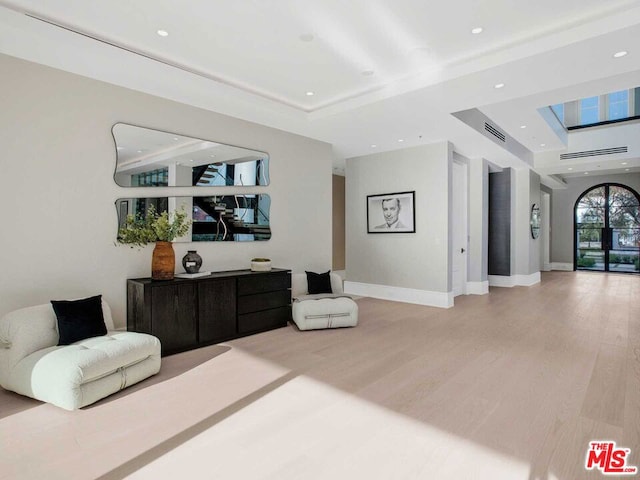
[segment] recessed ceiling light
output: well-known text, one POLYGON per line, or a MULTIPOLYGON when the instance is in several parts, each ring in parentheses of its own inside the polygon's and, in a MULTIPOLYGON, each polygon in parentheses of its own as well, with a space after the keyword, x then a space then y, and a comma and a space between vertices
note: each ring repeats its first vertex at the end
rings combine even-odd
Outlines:
POLYGON ((520 128, 523 129, 527 128, 527 126, 525 125, 521 125, 520 128))
POLYGON ((540 147, 544 147, 547 145, 545 143, 541 143, 540 146, 540 147))
POLYGON ((483 28, 481 27, 476 27, 471 30, 472 35, 473 34, 478 34, 483 32, 483 28))
POLYGON ((306 94, 307 96, 311 96, 315 95, 315 92, 311 91, 307 91, 306 94))
POLYGON ((141 153, 144 151, 142 150, 137 150, 137 153, 141 153))
POLYGON ((178 166, 181 165, 181 162, 177 161, 179 162, 176 162, 177 167, 178 166))
POLYGON ((629 171, 631 169, 627 168, 626 167, 625 171, 629 171))
POLYGON ((618 51, 620 52, 616 52, 613 56, 615 58, 620 58, 625 56, 629 53, 626 51, 618 51))
POLYGON ((166 37, 170 34, 165 30, 159 29, 161 30, 157 30, 157 34, 162 37, 166 37))
POLYGON ((214 156, 215 158, 215 154, 210 154, 209 156, 213 158, 214 156))
POLYGON ((374 74, 374 70, 365 70, 360 73, 364 76, 372 76, 374 74))
POLYGON ((574 169, 571 167, 569 167, 568 170, 571 171, 574 169))
POLYGON ((191 159, 188 161, 193 162, 194 162, 194 159, 191 159))
POLYGON ((404 139, 398 139, 398 142, 402 143, 403 141, 404 143, 404 139))
POLYGON ((495 85, 494 86, 495 89, 500 89, 504 87, 506 85, 503 83, 499 83, 495 85))
POLYGON ((121 150, 125 148, 122 146, 117 146, 117 150, 121 150))
POLYGON ((313 41, 314 37, 314 35, 309 33, 304 33, 306 34, 301 34, 299 37, 300 40, 304 42, 309 42, 313 41))
POLYGON ((377 145, 376 144, 372 144, 371 147, 372 148, 377 148, 377 145))
POLYGON ((585 175, 588 175, 590 173, 588 172, 584 172, 585 175))
POLYGON ((174 137, 173 139, 174 141, 178 141, 179 140, 178 137, 174 137))
POLYGON ((627 163, 629 162, 623 162, 620 164, 625 165, 629 164, 627 163))

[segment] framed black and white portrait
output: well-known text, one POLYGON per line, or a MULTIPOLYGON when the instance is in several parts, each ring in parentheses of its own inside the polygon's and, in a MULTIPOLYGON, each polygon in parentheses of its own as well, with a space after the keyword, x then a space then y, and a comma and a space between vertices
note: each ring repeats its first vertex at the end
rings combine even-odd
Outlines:
POLYGON ((415 191, 409 191, 407 192, 402 192, 371 195, 367 195, 367 233, 415 233, 415 191))

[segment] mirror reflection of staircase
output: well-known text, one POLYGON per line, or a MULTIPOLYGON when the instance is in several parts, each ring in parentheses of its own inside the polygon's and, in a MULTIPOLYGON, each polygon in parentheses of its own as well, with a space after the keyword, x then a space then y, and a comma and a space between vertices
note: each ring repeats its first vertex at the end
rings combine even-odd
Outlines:
POLYGON ((209 186, 234 185, 234 165, 227 165, 225 171, 225 176, 221 172, 222 164, 217 164, 211 164, 193 167, 193 186, 209 186))
POLYGON ((260 195, 226 195, 228 196, 194 197, 194 206, 204 212, 208 218, 194 217, 193 230, 194 241, 202 240, 215 241, 227 241, 240 240, 242 234, 249 235, 255 240, 265 240, 270 238, 271 234, 270 227, 268 223, 268 216, 259 206, 260 195), (260 218, 264 219, 259 222, 260 218))

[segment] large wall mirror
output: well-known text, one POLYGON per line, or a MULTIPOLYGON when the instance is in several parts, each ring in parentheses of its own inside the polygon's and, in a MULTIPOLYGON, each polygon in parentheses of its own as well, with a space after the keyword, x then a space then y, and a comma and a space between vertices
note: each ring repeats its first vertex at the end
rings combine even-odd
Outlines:
POLYGON ((189 232, 185 236, 174 240, 178 242, 228 241, 244 242, 269 240, 271 236, 269 220, 271 199, 267 194, 248 194, 244 195, 230 195, 179 197, 123 198, 116 200, 116 206, 120 227, 124 226, 128 215, 144 217, 151 206, 159 213, 183 209, 191 213, 192 225, 189 232))
POLYGON ((267 153, 190 137, 126 124, 118 123, 112 129, 117 151, 116 169, 114 176, 115 182, 121 187, 214 186, 260 186, 269 184, 269 157, 267 153))

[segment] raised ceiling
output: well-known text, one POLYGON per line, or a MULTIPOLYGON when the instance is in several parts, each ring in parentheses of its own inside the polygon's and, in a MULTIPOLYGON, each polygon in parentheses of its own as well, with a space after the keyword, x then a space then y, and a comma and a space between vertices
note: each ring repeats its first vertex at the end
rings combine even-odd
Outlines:
MULTIPOLYGON (((339 158, 450 139, 461 154, 485 158, 499 165, 520 166, 519 159, 450 115, 454 112, 477 107, 534 154, 567 148, 536 112, 539 107, 576 98, 640 85, 640 1, 560 0, 521 2, 506 0, 427 2, 420 0, 234 0, 187 0, 87 1, 0 0, 0 52, 333 143, 339 158), (617 60, 611 56, 622 49, 630 54, 617 60), (484 28, 481 34, 470 33, 475 26, 484 28), (161 38, 156 32, 165 29, 170 35, 161 38)), ((544 175, 563 172, 547 168, 544 175)))

